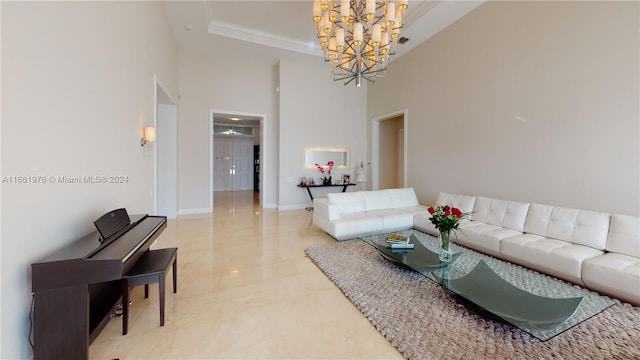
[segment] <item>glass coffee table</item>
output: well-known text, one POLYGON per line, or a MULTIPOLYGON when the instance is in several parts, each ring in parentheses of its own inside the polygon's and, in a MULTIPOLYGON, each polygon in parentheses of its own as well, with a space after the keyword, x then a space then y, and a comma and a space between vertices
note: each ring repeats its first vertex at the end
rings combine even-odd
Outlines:
POLYGON ((438 255, 440 242, 437 238, 416 230, 397 232, 409 236, 414 244, 414 249, 389 249, 386 244, 387 234, 367 236, 360 238, 374 247, 380 255, 392 262, 400 264, 420 273, 440 285, 458 302, 486 317, 506 322, 528 333, 542 341, 546 341, 583 321, 601 312, 614 304, 613 300, 576 287, 537 272, 475 251, 455 244, 453 245, 454 259, 449 263, 440 262, 438 255))

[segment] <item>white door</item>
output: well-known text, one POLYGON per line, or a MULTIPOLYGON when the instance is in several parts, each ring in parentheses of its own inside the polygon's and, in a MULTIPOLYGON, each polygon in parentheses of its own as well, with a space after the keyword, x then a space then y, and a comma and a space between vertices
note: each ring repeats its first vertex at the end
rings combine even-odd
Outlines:
POLYGON ((234 191, 245 190, 253 190, 253 141, 249 140, 250 141, 233 141, 233 162, 232 167, 233 189, 234 191))
POLYGON ((232 186, 231 181, 231 173, 232 141, 220 139, 215 139, 214 144, 214 191, 230 191, 232 186))
POLYGON ((252 166, 253 160, 253 141, 241 139, 222 139, 216 138, 214 141, 214 191, 228 191, 253 190, 253 170, 252 166))

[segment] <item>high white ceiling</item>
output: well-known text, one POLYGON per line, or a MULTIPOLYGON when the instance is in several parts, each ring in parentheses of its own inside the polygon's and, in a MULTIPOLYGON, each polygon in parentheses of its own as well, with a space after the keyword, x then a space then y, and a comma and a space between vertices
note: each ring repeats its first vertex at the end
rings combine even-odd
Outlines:
MULTIPOLYGON (((307 61, 320 61, 321 50, 316 37, 316 28, 312 16, 312 0, 286 1, 251 1, 235 0, 233 1, 168 1, 164 3, 168 18, 179 46, 216 56, 232 56, 252 57, 261 61, 275 63, 280 59, 298 58, 307 61)), ((405 18, 405 25, 401 35, 410 39, 407 43, 398 46, 396 54, 389 60, 393 61, 451 24, 484 2, 484 0, 470 1, 447 0, 441 1, 423 1, 409 0, 409 6, 405 18)))
MULTIPOLYGON (((284 1, 255 1, 236 0, 232 1, 164 1, 167 16, 179 47, 202 52, 214 57, 219 56, 245 58, 249 57, 261 62, 275 64, 281 59, 293 59, 304 62, 322 62, 322 52, 316 34, 316 25, 312 18, 312 0, 284 1)), ((395 55, 389 59, 393 61, 445 28, 484 2, 486 0, 464 1, 454 0, 432 1, 409 0, 409 7, 406 13, 402 36, 410 40, 404 44, 399 44, 395 55)), ((251 116, 240 116, 232 114, 213 114, 216 122, 229 122, 229 117, 238 117, 242 119, 234 122, 255 124, 259 119, 251 116)))

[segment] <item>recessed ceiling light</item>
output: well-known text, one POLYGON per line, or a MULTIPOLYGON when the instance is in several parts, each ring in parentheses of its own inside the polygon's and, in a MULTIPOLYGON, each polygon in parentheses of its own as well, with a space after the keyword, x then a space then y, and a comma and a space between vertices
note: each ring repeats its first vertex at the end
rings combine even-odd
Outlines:
POLYGON ((242 120, 241 118, 235 117, 229 117, 228 120, 237 121, 242 120))
POLYGON ((190 25, 186 25, 184 26, 185 30, 189 31, 193 30, 193 27, 190 25))

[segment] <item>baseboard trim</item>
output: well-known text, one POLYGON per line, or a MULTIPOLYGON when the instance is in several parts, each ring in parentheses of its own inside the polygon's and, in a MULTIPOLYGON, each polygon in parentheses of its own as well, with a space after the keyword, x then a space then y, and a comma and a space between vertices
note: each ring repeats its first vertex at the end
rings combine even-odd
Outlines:
POLYGON ((305 209, 309 207, 311 205, 307 204, 295 204, 291 205, 288 205, 278 206, 278 210, 281 211, 292 210, 305 209))
POLYGON ((195 208, 193 209, 180 209, 178 212, 179 215, 200 214, 205 213, 212 213, 214 209, 210 208, 195 208))

